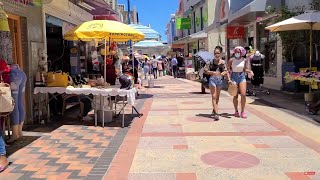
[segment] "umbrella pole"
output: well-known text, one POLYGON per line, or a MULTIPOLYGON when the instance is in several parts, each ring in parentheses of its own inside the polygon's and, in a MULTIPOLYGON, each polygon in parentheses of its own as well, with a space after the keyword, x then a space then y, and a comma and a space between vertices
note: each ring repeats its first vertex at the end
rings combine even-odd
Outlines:
POLYGON ((106 64, 107 58, 107 46, 106 42, 107 42, 106 38, 103 40, 105 40, 104 44, 105 42, 105 49, 104 62, 104 78, 105 84, 107 82, 106 79, 106 68, 107 62, 106 64))
MULTIPOLYGON (((310 36, 310 48, 309 63, 309 67, 310 67, 309 71, 311 72, 312 64, 312 59, 313 53, 312 55, 313 51, 313 23, 311 23, 310 36)), ((310 94, 312 90, 311 85, 310 83, 309 88, 309 92, 310 94)))

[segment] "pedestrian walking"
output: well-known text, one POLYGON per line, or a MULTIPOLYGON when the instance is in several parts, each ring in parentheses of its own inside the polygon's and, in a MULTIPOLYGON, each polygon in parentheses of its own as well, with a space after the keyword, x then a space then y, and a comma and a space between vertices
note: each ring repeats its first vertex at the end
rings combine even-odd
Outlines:
POLYGON ((221 55, 223 50, 223 48, 219 46, 217 46, 214 51, 214 60, 210 61, 204 68, 204 73, 210 76, 209 81, 209 87, 211 92, 212 98, 212 102, 213 108, 212 115, 214 119, 215 120, 219 120, 218 103, 219 103, 220 93, 223 86, 223 76, 227 75, 227 78, 230 83, 230 78, 227 72, 227 69, 225 61, 223 60, 221 55))
POLYGON ((150 66, 147 58, 146 57, 143 63, 144 77, 145 80, 147 80, 150 68, 148 67, 150 66))
POLYGON ((153 72, 154 78, 155 79, 157 79, 158 67, 158 61, 156 59, 155 55, 153 55, 153 59, 151 63, 152 63, 153 72))
POLYGON ((173 57, 171 61, 172 71, 174 78, 177 78, 178 62, 178 61, 176 57, 174 57, 174 59, 173 57))
POLYGON ((227 67, 229 72, 231 72, 231 79, 232 83, 236 84, 240 93, 241 97, 241 112, 239 115, 238 106, 238 92, 237 95, 233 97, 233 102, 235 110, 235 112, 234 116, 236 117, 247 118, 247 115, 245 111, 246 97, 246 91, 247 87, 246 78, 246 73, 248 73, 250 78, 254 76, 253 72, 249 69, 249 64, 248 60, 243 57, 246 55, 246 51, 243 47, 239 46, 234 49, 234 57, 229 60, 228 65, 227 67))
POLYGON ((157 69, 158 67, 159 77, 161 77, 163 76, 163 63, 160 59, 157 63, 158 66, 157 69))

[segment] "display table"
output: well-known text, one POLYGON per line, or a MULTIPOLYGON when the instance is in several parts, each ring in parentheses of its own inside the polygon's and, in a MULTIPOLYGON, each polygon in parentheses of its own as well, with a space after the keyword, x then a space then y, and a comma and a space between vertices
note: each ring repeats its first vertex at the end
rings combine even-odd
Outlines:
POLYGON ((320 72, 302 72, 298 73, 292 72, 287 72, 284 78, 286 83, 289 83, 296 80, 310 84, 312 89, 319 89, 320 77, 320 72))
MULTIPOLYGON (((35 87, 34 90, 34 94, 48 94, 46 93, 53 94, 63 94, 86 95, 92 95, 96 97, 92 99, 90 99, 94 102, 95 124, 97 127, 97 116, 98 104, 100 104, 100 109, 105 109, 105 105, 104 101, 105 97, 109 98, 110 97, 126 97, 127 101, 127 103, 124 102, 126 98, 122 98, 123 108, 119 111, 122 112, 122 127, 124 127, 124 109, 127 104, 131 105, 134 110, 140 115, 142 115, 134 108, 135 100, 136 90, 135 88, 128 90, 121 89, 117 87, 103 88, 76 88, 54 87, 35 87), (100 99, 101 104, 97 102, 97 99, 100 99)), ((102 121, 102 125, 104 128, 104 117, 102 121)), ((52 99, 54 98, 52 98, 48 100, 47 105, 52 99)), ((115 103, 117 103, 117 100, 115 100, 115 103)), ((104 110, 103 112, 103 118, 104 116, 104 110)), ((115 109, 115 110, 117 114, 117 110, 115 109)), ((49 107, 48 110, 49 112, 49 107)), ((133 109, 132 112, 133 114, 133 109)))

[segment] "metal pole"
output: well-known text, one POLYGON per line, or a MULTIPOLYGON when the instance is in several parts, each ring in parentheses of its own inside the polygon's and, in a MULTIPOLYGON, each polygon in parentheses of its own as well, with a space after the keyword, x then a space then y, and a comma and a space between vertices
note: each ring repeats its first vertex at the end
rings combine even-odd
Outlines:
POLYGON ((107 43, 106 45, 107 41, 105 37, 104 41, 105 39, 104 44, 105 42, 105 50, 104 54, 105 52, 104 59, 104 86, 106 82, 106 68, 107 62, 106 64, 107 58, 107 43))
POLYGON ((311 72, 312 64, 312 60, 313 46, 313 24, 311 24, 310 35, 310 55, 309 59, 310 57, 309 61, 311 62, 309 62, 310 70, 311 72))
MULTIPOLYGON (((313 23, 309 24, 311 25, 310 34, 310 54, 309 59, 310 57, 309 62, 309 67, 310 67, 309 71, 311 72, 312 64, 313 48, 312 44, 313 46, 313 23)), ((311 93, 312 89, 311 84, 309 84, 309 93, 311 93)))
MULTIPOLYGON (((128 8, 128 22, 129 26, 131 24, 130 11, 131 13, 130 8, 131 10, 130 5, 130 0, 127 0, 128 8)), ((132 54, 133 56, 132 51, 132 42, 133 41, 129 40, 129 49, 130 47, 129 51, 129 55, 132 54)), ((133 61, 132 66, 133 64, 133 76, 134 74, 134 69, 135 71, 134 66, 134 58, 131 60, 133 61)))

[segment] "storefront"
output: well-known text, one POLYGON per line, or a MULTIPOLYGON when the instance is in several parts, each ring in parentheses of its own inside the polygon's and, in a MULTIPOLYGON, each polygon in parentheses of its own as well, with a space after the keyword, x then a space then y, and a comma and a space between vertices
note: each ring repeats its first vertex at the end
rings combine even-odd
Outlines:
POLYGON ((26 123, 31 123, 33 120, 32 109, 33 95, 33 86, 34 68, 34 64, 38 64, 37 59, 32 58, 33 50, 32 52, 31 43, 34 42, 42 42, 42 28, 41 9, 40 4, 29 3, 29 1, 23 1, 1 0, 4 6, 4 9, 8 16, 11 38, 13 48, 12 57, 12 62, 18 64, 23 70, 26 74, 28 79, 26 86, 25 106, 26 108, 26 123))
POLYGON ((278 40, 277 34, 268 32, 264 28, 268 25, 261 22, 273 17, 266 13, 266 9, 271 7, 274 8, 279 8, 283 5, 281 1, 271 0, 247 0, 241 1, 231 0, 229 15, 228 20, 228 27, 238 27, 244 30, 243 36, 240 38, 234 39, 229 42, 231 49, 239 45, 244 47, 249 46, 260 51, 260 52, 266 56, 264 64, 265 72, 265 77, 264 86, 268 87, 268 88, 280 90, 282 86, 282 78, 283 78, 281 70, 282 62, 282 51, 281 44, 278 40))

